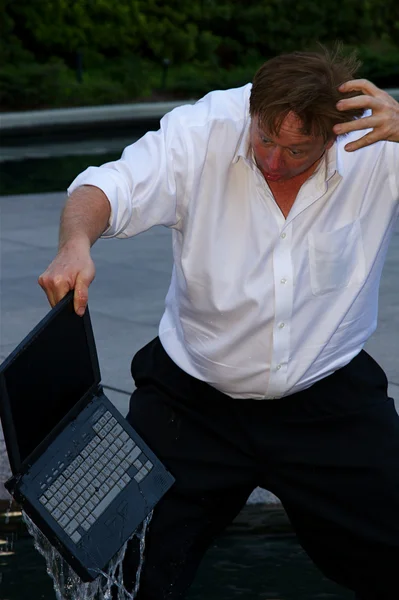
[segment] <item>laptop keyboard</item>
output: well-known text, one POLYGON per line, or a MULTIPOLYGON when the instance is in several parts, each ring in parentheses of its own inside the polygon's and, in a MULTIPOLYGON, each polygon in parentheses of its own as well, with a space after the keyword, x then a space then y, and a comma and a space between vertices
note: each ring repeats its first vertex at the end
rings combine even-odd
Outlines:
POLYGON ((118 495, 133 479, 138 483, 144 480, 153 467, 152 463, 110 412, 106 412, 99 415, 82 435, 82 439, 90 439, 72 462, 60 460, 56 466, 40 485, 43 492, 39 499, 42 504, 75 544, 91 529, 101 515, 118 495))

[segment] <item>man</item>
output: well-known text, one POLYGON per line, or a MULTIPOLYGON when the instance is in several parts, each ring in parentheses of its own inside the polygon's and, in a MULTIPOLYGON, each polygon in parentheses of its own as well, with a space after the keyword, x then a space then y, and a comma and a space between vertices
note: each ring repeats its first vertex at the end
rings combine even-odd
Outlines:
MULTIPOLYGON (((378 286, 385 255, 399 212, 399 104, 367 80, 354 80, 355 61, 322 53, 295 53, 274 58, 263 65, 251 84, 238 89, 212 92, 193 106, 180 107, 162 119, 160 131, 149 133, 124 151, 121 160, 84 171, 72 184, 62 218, 58 255, 39 280, 52 306, 73 288, 77 314, 83 313, 95 271, 89 249, 99 236, 127 238, 160 223, 173 229, 174 269, 158 336, 133 357, 132 372, 137 388, 132 397, 128 419, 175 476, 176 483, 156 508, 149 530, 139 600, 183 599, 203 555, 213 538, 231 522, 257 484, 278 495, 304 548, 325 575, 355 592, 359 600, 391 600, 399 594, 399 419, 387 391, 387 379, 381 367, 361 349, 376 327, 378 286)), ((133 587, 138 550, 132 543, 124 565, 125 583, 133 587)))

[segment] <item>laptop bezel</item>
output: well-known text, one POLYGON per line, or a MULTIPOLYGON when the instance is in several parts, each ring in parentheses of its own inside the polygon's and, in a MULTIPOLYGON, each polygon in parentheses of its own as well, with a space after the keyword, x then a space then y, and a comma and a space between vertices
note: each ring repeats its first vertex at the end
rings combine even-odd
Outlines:
POLYGON ((6 370, 26 348, 31 345, 42 331, 64 310, 73 309, 73 291, 71 291, 47 313, 43 319, 37 324, 0 366, 0 414, 7 451, 11 469, 14 476, 23 474, 35 460, 39 457, 70 421, 91 399, 102 393, 100 369, 88 306, 83 317, 75 317, 82 319, 88 347, 94 378, 93 384, 81 398, 71 408, 27 457, 22 461, 19 449, 12 411, 11 402, 6 383, 6 370))

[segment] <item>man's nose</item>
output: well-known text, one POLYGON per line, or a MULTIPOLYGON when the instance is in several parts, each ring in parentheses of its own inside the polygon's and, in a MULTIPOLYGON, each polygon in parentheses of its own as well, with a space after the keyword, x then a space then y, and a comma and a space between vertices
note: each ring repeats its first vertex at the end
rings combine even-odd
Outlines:
POLYGON ((268 157, 268 166, 270 170, 277 170, 281 165, 282 156, 282 152, 280 148, 274 148, 270 150, 270 153, 268 157))

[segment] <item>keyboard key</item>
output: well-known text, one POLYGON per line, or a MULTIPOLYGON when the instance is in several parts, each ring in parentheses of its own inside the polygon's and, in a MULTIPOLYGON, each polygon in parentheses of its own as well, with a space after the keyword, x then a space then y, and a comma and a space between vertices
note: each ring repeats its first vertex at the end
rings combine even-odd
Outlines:
POLYGON ((65 532, 69 535, 71 535, 77 528, 79 524, 78 523, 74 518, 65 528, 65 532))
POLYGON ((81 535, 78 531, 75 531, 70 537, 74 543, 78 543, 80 540, 82 536, 81 535))
POLYGON ((80 483, 85 487, 83 488, 87 488, 90 483, 91 480, 89 478, 87 474, 81 479, 80 483))
POLYGON ((120 490, 116 485, 101 501, 98 506, 94 509, 93 513, 94 517, 98 518, 108 507, 112 502, 118 495, 120 492, 120 490))
POLYGON ((59 503, 53 496, 49 501, 49 505, 52 507, 57 507, 59 503))
POLYGON ((83 499, 84 497, 84 499, 86 503, 92 496, 92 494, 86 490, 84 490, 82 494, 83 499))
POLYGON ((79 482, 79 477, 75 471, 74 473, 72 473, 71 477, 71 481, 75 484, 79 482))
POLYGON ((120 479, 120 475, 117 474, 115 470, 114 472, 111 473, 110 479, 114 482, 118 481, 120 479))
POLYGON ((89 522, 91 526, 92 525, 96 522, 96 518, 91 514, 92 515, 88 515, 87 520, 86 518, 87 522, 89 522))
POLYGON ((63 475, 67 478, 69 479, 69 478, 73 472, 73 468, 70 466, 69 466, 63 471, 63 475))
POLYGON ((69 517, 65 514, 64 514, 58 519, 56 519, 56 520, 60 526, 64 528, 70 521, 69 517))
POLYGON ((105 428, 104 426, 98 433, 98 435, 101 439, 105 439, 108 434, 108 433, 105 428))
POLYGON ((75 510, 71 507, 69 508, 68 508, 65 514, 71 519, 73 519, 75 515, 75 510))
POLYGON ((81 527, 86 531, 88 531, 90 529, 91 525, 87 520, 85 520, 81 523, 81 527))
POLYGON ((63 502, 60 504, 60 508, 62 508, 63 511, 67 509, 68 507, 72 505, 74 501, 73 500, 70 496, 69 494, 68 496, 64 498, 63 502), (62 507, 65 507, 64 510, 62 507))
POLYGON ((90 499, 86 504, 87 509, 90 511, 94 510, 93 509, 96 505, 96 503, 94 503, 93 499, 90 499))
POLYGON ((102 428, 105 425, 108 419, 107 419, 104 414, 99 420, 98 422, 101 426, 102 428))
POLYGON ((102 473, 99 473, 97 478, 100 483, 100 486, 105 482, 108 477, 104 472, 100 472, 102 473))
POLYGON ((49 487, 49 489, 48 490, 53 497, 58 488, 59 487, 53 484, 49 487))
POLYGON ((115 421, 116 424, 115 424, 111 432, 111 434, 115 437, 119 437, 120 435, 123 431, 123 429, 120 424, 115 421))
POLYGON ((88 464, 87 459, 81 464, 82 465, 78 468, 81 469, 83 475, 84 475, 90 470, 91 466, 91 465, 88 464))
POLYGON ((60 518, 62 514, 63 510, 62 512, 59 508, 55 508, 51 513, 54 519, 56 520, 60 518))
POLYGON ((83 459, 79 454, 70 465, 71 466, 73 470, 77 469, 83 461, 83 459))
POLYGON ((87 517, 90 513, 91 512, 87 509, 88 508, 84 506, 80 511, 80 515, 81 513, 86 519, 87 517))
POLYGON ((101 489, 105 490, 106 494, 113 486, 113 483, 114 482, 106 480, 108 481, 104 481, 101 487, 101 489))
POLYGON ((72 490, 74 486, 73 482, 71 480, 67 480, 64 484, 68 491, 72 490))
POLYGON ((134 462, 141 453, 141 450, 137 445, 133 450, 132 449, 126 457, 126 460, 131 464, 135 463, 134 462))
POLYGON ((113 471, 115 471, 118 466, 119 466, 120 462, 115 456, 114 458, 110 460, 108 467, 113 471))
POLYGON ((83 497, 81 496, 79 496, 76 500, 76 505, 79 507, 81 507, 85 505, 85 501, 83 497))
POLYGON ((136 445, 132 439, 133 438, 128 438, 124 447, 126 450, 130 450, 136 446, 136 445))
POLYGON ((87 484, 91 483, 96 476, 97 474, 97 470, 93 468, 85 474, 85 481, 87 481, 87 484))
POLYGON ((64 497, 62 493, 59 491, 57 491, 54 496, 58 502, 61 502, 62 501, 64 497))
POLYGON ((80 526, 83 521, 84 523, 85 517, 83 514, 79 513, 77 513, 75 517, 75 519, 80 526))
POLYGON ((98 461, 102 466, 106 466, 108 463, 108 459, 104 456, 100 456, 99 461, 98 461))
POLYGON ((87 487, 87 492, 89 492, 92 496, 95 493, 96 489, 91 482, 87 487))
POLYGON ((153 467, 153 463, 149 460, 145 463, 145 467, 149 472, 153 467))
POLYGON ((112 471, 111 470, 108 466, 104 466, 103 470, 103 474, 104 473, 108 476, 110 476, 112 471))
POLYGON ((122 478, 115 484, 119 487, 120 491, 121 490, 125 488, 127 484, 122 478))
POLYGON ((134 478, 138 483, 142 481, 144 478, 144 476, 142 472, 140 470, 134 477, 134 478))
POLYGON ((65 496, 67 495, 69 491, 68 487, 65 484, 60 487, 60 492, 65 496))
POLYGON ((127 432, 125 431, 123 431, 120 435, 121 440, 124 442, 128 440, 129 439, 131 439, 127 432))

